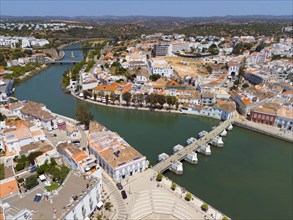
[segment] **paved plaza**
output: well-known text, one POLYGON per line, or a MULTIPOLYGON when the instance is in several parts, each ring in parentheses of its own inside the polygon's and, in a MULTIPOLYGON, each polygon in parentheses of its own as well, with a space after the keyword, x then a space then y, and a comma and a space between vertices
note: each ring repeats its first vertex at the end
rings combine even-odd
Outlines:
POLYGON ((222 219, 223 215, 211 207, 207 212, 202 211, 200 207, 204 202, 193 196, 192 201, 187 201, 184 199, 186 191, 178 186, 175 191, 171 190, 172 181, 165 178, 160 182, 155 181, 156 171, 149 169, 145 171, 127 179, 122 182, 123 187, 126 192, 128 197, 124 200, 126 203, 126 211, 129 219, 222 219))

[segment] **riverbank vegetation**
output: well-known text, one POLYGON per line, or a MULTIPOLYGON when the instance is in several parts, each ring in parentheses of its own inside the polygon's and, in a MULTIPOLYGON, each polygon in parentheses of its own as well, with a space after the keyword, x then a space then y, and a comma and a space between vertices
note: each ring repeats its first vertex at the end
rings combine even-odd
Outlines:
POLYGON ((137 107, 147 108, 154 109, 162 109, 166 108, 166 110, 178 109, 179 105, 179 104, 178 100, 176 96, 166 96, 154 93, 148 94, 132 94, 128 92, 124 93, 121 98, 118 96, 113 92, 110 95, 106 94, 102 91, 95 93, 86 90, 86 91, 83 92, 84 96, 84 99, 89 99, 93 101, 105 103, 107 106, 110 102, 113 105, 121 106, 122 105, 131 106, 136 108, 137 107))
POLYGON ((7 79, 13 79, 15 84, 17 84, 19 83, 27 80, 41 72, 50 66, 49 64, 30 63, 29 63, 24 66, 15 66, 10 68, 6 68, 10 71, 12 71, 12 73, 7 74, 2 78, 7 79))

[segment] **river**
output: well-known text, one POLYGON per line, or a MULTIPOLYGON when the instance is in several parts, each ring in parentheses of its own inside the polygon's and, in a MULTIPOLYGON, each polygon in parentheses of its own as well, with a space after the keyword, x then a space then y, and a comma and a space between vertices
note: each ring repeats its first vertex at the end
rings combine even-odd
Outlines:
MULTIPOLYGON (((184 162, 184 173, 181 177, 167 171, 165 175, 230 217, 240 219, 292 219, 292 197, 293 149, 292 144, 234 126, 233 131, 229 132, 228 136, 223 139, 225 144, 223 149, 212 148, 212 156, 206 157, 199 155, 199 162, 196 166, 184 162)), ((158 154, 163 152, 170 153, 176 144, 185 144, 185 140, 203 130, 210 130, 214 125, 219 124, 217 120, 194 116, 120 109, 101 106, 87 103, 89 110, 94 114, 94 118, 112 130, 117 132, 129 143, 149 159, 152 164, 156 162, 158 154)), ((63 72, 72 65, 53 65, 41 73, 17 86, 15 96, 21 100, 32 100, 43 103, 54 112, 70 117, 74 117, 76 104, 80 101, 68 94, 64 94, 60 87, 63 72)), ((83 59, 81 51, 74 51, 75 59, 83 59)), ((64 59, 70 59, 70 51, 67 51, 64 59)), ((68 48, 80 47, 76 44, 68 48)))

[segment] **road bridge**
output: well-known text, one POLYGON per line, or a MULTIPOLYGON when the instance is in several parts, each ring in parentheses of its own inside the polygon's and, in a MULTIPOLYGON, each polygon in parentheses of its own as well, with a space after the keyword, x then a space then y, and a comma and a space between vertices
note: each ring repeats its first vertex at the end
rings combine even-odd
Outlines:
POLYGON ((215 128, 203 137, 195 141, 181 150, 175 153, 166 159, 156 164, 153 168, 156 172, 161 173, 169 169, 172 163, 172 161, 180 161, 186 158, 187 154, 192 153, 190 152, 195 151, 200 148, 199 147, 204 145, 206 144, 212 139, 218 135, 231 124, 234 123, 234 119, 228 119, 220 124, 215 128))
POLYGON ((51 64, 62 64, 60 65, 65 64, 75 64, 82 61, 80 60, 58 60, 49 62, 51 64))

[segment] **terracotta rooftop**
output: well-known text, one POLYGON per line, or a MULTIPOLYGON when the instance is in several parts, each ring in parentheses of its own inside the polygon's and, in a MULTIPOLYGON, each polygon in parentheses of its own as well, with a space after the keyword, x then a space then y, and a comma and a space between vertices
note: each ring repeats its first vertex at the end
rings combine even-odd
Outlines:
POLYGON ((18 191, 18 187, 16 179, 14 177, 10 179, 9 178, 6 182, 6 180, 2 180, 0 184, 0 198, 2 198, 10 194, 11 193, 17 192, 18 191))
POLYGON ((225 110, 227 112, 231 112, 236 111, 236 106, 234 102, 230 101, 225 101, 223 102, 219 102, 214 105, 214 107, 225 110))

